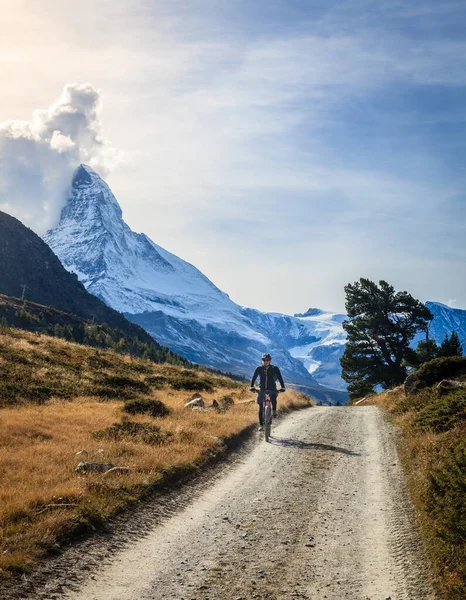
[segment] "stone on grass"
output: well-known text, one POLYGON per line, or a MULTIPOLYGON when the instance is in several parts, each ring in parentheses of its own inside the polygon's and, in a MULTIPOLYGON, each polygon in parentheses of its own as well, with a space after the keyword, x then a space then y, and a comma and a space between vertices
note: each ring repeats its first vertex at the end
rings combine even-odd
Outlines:
POLYGON ((443 395, 447 393, 452 390, 457 389, 466 388, 466 382, 462 382, 453 380, 442 380, 437 386, 437 391, 439 395, 443 395))
POLYGON ((82 473, 88 473, 92 472, 97 473, 105 473, 116 466, 113 464, 109 464, 93 462, 80 462, 75 469, 75 472, 82 473))
POLYGON ((117 466, 108 470, 104 473, 104 477, 106 477, 110 475, 122 475, 127 474, 131 471, 129 467, 121 467, 117 466))
POLYGON ((192 408, 190 409, 197 408, 204 408, 204 401, 202 397, 198 395, 197 395, 186 403, 185 404, 185 408, 192 408))

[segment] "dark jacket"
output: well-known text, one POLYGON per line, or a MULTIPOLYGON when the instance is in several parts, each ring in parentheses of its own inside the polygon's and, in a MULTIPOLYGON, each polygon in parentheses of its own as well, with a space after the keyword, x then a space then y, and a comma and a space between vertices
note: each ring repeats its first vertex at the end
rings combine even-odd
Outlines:
POLYGON ((254 387, 255 382, 258 376, 260 379, 260 390, 276 390, 276 381, 278 380, 283 388, 285 387, 283 379, 279 368, 273 365, 269 365, 268 368, 261 366, 257 367, 251 380, 250 387, 254 387))

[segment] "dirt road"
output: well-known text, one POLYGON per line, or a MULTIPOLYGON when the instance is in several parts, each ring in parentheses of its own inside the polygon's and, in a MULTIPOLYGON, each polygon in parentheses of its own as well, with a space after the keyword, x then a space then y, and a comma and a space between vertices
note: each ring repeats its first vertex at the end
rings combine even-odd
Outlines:
POLYGON ((191 600, 288 599, 413 600, 434 598, 426 582, 420 544, 412 524, 412 509, 408 502, 395 449, 395 433, 376 407, 317 407, 295 413, 277 423, 270 444, 260 441, 232 467, 217 477, 184 507, 149 528, 145 534, 117 551, 118 543, 99 569, 92 571, 85 582, 70 587, 66 584, 39 596, 43 598, 68 598, 72 600, 191 600))

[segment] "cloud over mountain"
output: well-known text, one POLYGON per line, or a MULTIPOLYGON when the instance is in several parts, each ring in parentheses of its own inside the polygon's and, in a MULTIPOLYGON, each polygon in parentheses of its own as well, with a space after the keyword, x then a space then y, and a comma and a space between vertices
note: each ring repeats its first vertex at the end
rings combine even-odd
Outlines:
POLYGON ((65 85, 59 99, 46 109, 34 111, 31 121, 10 120, 0 124, 0 209, 16 216, 38 233, 42 233, 55 224, 58 219, 74 169, 84 160, 105 177, 121 158, 121 154, 107 141, 102 138, 100 114, 101 93, 88 83, 73 83, 65 85))

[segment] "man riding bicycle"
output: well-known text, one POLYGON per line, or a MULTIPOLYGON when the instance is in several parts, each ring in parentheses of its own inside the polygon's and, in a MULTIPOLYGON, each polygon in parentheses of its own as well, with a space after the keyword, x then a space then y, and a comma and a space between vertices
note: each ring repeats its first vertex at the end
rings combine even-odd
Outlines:
POLYGON ((280 392, 285 392, 285 385, 279 368, 271 364, 271 355, 267 353, 262 356, 262 361, 263 365, 256 368, 250 383, 250 391, 257 391, 254 386, 257 378, 259 376, 260 386, 260 390, 258 394, 257 401, 259 405, 259 431, 263 430, 263 413, 262 406, 267 394, 269 395, 273 410, 273 417, 277 417, 277 398, 278 392, 276 386, 276 381, 278 380, 281 386, 280 392))

